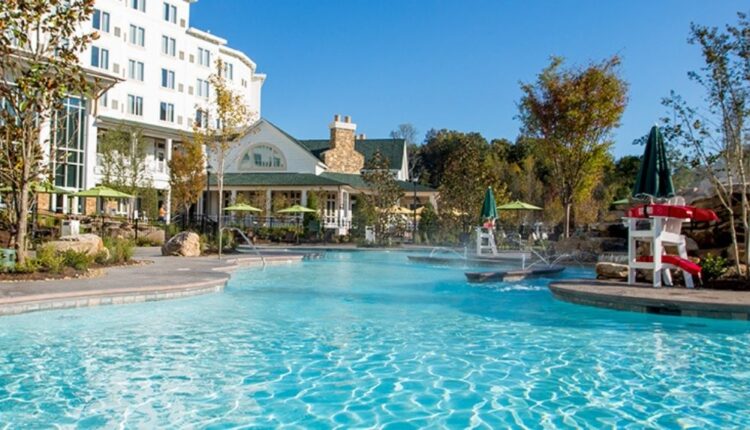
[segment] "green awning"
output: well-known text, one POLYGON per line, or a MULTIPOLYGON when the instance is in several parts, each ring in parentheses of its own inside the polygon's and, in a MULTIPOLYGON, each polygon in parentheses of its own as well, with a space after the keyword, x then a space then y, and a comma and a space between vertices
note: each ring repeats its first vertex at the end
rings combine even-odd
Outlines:
POLYGON ((97 186, 90 189, 74 193, 73 196, 78 197, 100 198, 111 199, 120 199, 131 198, 135 196, 133 196, 110 188, 103 186, 97 186))
POLYGON ((666 154, 666 150, 663 138, 657 126, 652 126, 645 148, 637 178, 632 193, 634 197, 670 198, 675 195, 672 181, 670 168, 666 154))
POLYGON ((543 209, 541 208, 518 200, 513 202, 502 205, 497 207, 497 210, 526 210, 539 211, 543 209))
POLYGON ((483 204, 480 215, 482 219, 489 219, 494 220, 498 218, 497 207, 496 201, 491 187, 488 187, 486 191, 483 204))

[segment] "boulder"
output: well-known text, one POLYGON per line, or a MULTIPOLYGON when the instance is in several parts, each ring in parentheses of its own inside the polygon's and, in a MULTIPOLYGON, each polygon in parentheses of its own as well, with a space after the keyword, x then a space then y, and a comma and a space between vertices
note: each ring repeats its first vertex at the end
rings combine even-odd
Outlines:
POLYGON ((143 232, 139 232, 139 238, 143 238, 149 242, 154 245, 164 245, 165 241, 165 231, 161 229, 153 229, 143 232))
POLYGON ((196 233, 190 232, 181 232, 170 238, 162 247, 162 255, 169 256, 180 256, 191 257, 200 256, 201 253, 200 238, 196 233))
POLYGON ((628 265, 608 262, 598 262, 596 265, 596 270, 597 278, 604 279, 610 279, 627 280, 628 274, 628 265))
POLYGON ((59 240, 48 242, 46 246, 50 246, 60 253, 69 250, 73 250, 79 252, 85 252, 89 255, 94 256, 102 252, 108 253, 107 249, 104 245, 102 240, 98 235, 92 234, 79 234, 81 235, 69 236, 62 236, 59 240))

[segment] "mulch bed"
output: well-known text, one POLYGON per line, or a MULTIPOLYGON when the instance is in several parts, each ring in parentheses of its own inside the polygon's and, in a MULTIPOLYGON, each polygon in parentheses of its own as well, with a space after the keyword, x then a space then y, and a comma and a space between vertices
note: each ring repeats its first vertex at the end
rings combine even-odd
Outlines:
POLYGON ((143 260, 132 260, 124 263, 111 265, 92 265, 88 270, 80 271, 70 267, 65 267, 61 273, 40 272, 28 273, 14 273, 0 272, 0 282, 44 281, 89 278, 99 276, 103 273, 103 269, 126 266, 132 266, 149 264, 153 261, 143 260))

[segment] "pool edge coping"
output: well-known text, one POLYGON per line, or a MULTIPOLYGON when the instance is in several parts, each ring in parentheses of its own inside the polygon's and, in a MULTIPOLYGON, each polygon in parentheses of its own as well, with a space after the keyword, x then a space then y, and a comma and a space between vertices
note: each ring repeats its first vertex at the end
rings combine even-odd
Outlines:
MULTIPOLYGON (((110 289, 102 288, 56 293, 46 293, 15 297, 0 298, 0 317, 43 311, 90 307, 139 303, 183 298, 219 292, 224 290, 233 272, 243 269, 262 267, 266 265, 283 265, 302 261, 303 255, 291 255, 287 256, 267 256, 264 261, 256 257, 240 257, 223 260, 215 260, 219 263, 228 263, 228 265, 214 267, 210 270, 223 274, 222 278, 199 281, 180 285, 167 285, 163 283, 156 285, 110 289)), ((106 280, 106 273, 98 279, 106 280)))

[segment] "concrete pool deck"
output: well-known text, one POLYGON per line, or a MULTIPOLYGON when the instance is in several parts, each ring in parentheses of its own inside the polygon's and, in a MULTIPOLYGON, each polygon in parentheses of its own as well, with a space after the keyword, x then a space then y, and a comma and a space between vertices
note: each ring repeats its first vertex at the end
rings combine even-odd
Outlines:
POLYGON ((571 303, 620 310, 670 315, 739 320, 750 320, 750 291, 731 291, 676 287, 653 288, 650 284, 628 284, 621 282, 586 279, 551 282, 548 287, 557 299, 571 303))
MULTIPOLYGON (((251 254, 227 255, 220 261, 216 256, 198 257, 162 257, 159 248, 138 248, 133 259, 150 262, 149 264, 122 266, 104 269, 104 273, 100 276, 86 278, 40 281, 0 282, 0 316, 47 310, 164 300, 222 291, 230 277, 231 271, 245 267, 260 267, 263 263, 260 257, 251 254)), ((284 264, 301 261, 304 254, 290 252, 282 255, 274 253, 264 256, 266 264, 284 264)))

